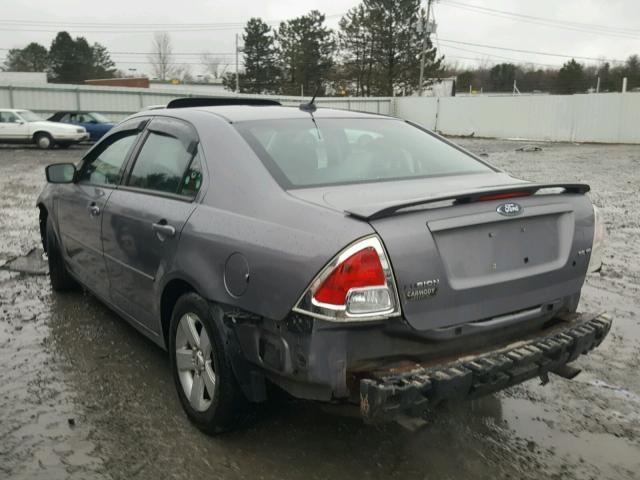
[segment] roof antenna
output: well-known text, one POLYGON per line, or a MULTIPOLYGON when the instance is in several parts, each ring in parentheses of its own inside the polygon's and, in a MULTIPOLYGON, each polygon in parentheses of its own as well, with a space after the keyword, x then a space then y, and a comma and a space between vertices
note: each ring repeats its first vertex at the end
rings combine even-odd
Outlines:
POLYGON ((318 83, 314 94, 310 102, 306 103, 302 103, 299 105, 299 109, 306 112, 311 113, 315 112, 317 108, 314 102, 320 90, 321 85, 318 83))

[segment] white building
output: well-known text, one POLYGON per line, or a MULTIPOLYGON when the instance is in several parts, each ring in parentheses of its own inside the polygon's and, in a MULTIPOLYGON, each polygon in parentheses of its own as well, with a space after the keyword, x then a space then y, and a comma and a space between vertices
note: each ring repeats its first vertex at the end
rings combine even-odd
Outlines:
POLYGON ((27 84, 36 84, 38 85, 47 84, 47 76, 45 72, 22 72, 4 71, 0 71, 0 84, 18 84, 22 85, 27 84))

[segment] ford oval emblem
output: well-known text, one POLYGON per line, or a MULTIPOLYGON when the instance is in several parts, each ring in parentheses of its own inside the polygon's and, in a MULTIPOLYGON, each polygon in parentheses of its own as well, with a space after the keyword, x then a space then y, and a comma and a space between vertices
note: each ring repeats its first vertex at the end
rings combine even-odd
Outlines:
POLYGON ((511 202, 507 203, 503 203, 496 208, 496 212, 504 216, 510 216, 508 217, 520 215, 524 209, 519 204, 511 202))

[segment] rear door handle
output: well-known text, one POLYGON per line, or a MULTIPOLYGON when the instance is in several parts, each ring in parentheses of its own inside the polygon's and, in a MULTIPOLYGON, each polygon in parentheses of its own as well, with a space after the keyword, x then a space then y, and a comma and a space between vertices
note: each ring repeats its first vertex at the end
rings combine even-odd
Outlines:
POLYGON ((171 237, 175 236, 176 231, 174 227, 165 223, 153 223, 152 228, 159 236, 166 237, 171 237))

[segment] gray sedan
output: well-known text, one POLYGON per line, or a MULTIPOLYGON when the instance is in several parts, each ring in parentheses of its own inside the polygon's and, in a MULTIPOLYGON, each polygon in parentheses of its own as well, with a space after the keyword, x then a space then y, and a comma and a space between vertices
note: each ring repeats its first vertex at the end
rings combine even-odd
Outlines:
POLYGON ((178 396, 189 418, 205 432, 217 433, 238 425, 252 405, 266 400, 272 384, 301 399, 358 403, 364 418, 371 421, 424 412, 426 408, 453 398, 471 398, 551 373, 571 379, 579 370, 567 364, 601 343, 611 326, 609 317, 575 313, 594 249, 601 245, 602 225, 583 184, 535 184, 514 178, 437 135, 411 123, 391 117, 302 106, 295 108, 242 99, 169 104, 167 109, 140 112, 117 125, 76 164, 58 164, 47 167, 48 184, 38 199, 40 227, 54 290, 61 291, 82 285, 161 347, 169 350, 178 396))

